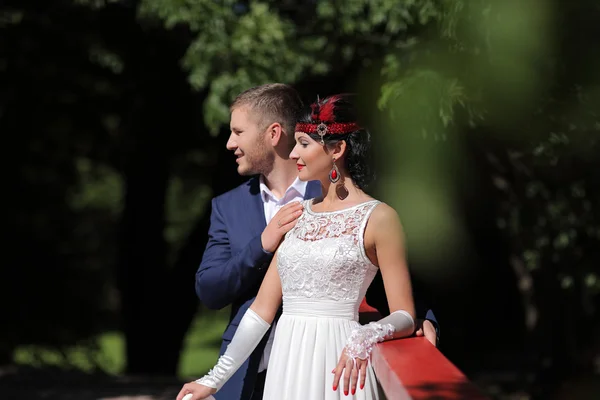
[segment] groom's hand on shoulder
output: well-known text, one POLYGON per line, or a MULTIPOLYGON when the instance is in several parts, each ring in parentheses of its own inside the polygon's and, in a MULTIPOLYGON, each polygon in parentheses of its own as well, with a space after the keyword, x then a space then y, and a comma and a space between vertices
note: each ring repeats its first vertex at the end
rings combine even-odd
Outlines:
POLYGON ((298 219, 302 213, 303 209, 302 203, 295 201, 283 206, 273 217, 261 235, 261 242, 264 250, 270 253, 274 253, 279 245, 285 234, 293 228, 296 224, 298 219))

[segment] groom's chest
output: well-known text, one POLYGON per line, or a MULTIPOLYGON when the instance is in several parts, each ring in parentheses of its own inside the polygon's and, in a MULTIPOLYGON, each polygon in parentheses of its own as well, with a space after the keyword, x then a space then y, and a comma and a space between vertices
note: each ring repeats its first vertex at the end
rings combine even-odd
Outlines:
POLYGON ((230 245, 233 250, 245 247, 250 240, 263 232, 266 226, 265 213, 262 200, 257 196, 246 195, 248 196, 241 196, 230 202, 224 207, 227 211, 223 215, 225 222, 227 233, 230 240, 230 245))

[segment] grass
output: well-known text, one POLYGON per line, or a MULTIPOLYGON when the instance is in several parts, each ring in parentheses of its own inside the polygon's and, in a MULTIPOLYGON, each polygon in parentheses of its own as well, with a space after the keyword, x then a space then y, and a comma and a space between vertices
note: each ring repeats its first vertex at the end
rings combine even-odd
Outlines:
MULTIPOLYGON (((118 375, 122 373, 125 363, 125 346, 123 334, 119 332, 106 332, 97 338, 97 351, 90 350, 87 346, 71 346, 63 352, 38 346, 22 346, 16 349, 14 357, 16 363, 34 366, 53 365, 63 367, 72 367, 88 372, 94 371, 94 363, 107 374, 118 375)), ((225 309, 218 312, 205 311, 195 318, 184 342, 178 372, 179 377, 184 379, 201 376, 209 370, 217 360, 221 338, 227 322, 229 310, 225 309)))
POLYGON ((204 312, 202 316, 196 318, 185 340, 179 366, 178 375, 183 378, 196 377, 196 379, 207 372, 216 363, 219 353, 221 338, 227 324, 229 315, 229 309, 216 312, 204 312))

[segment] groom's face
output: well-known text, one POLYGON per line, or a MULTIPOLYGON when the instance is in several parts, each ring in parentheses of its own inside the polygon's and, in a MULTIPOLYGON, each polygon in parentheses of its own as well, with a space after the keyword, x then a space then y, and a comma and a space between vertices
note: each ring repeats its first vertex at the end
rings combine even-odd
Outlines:
POLYGON ((238 165, 237 170, 240 175, 267 174, 272 169, 275 156, 275 153, 268 140, 267 129, 261 126, 261 118, 254 113, 247 107, 242 106, 232 110, 231 116, 230 127, 231 133, 226 146, 228 150, 233 151, 236 157, 236 161, 238 165))

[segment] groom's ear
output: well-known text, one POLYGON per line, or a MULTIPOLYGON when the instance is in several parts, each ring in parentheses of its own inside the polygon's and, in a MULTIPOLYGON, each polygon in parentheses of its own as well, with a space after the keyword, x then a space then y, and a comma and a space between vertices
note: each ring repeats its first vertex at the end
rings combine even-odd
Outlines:
POLYGON ((267 128, 267 132, 268 138, 270 141, 273 147, 275 147, 279 144, 281 140, 285 140, 283 131, 282 126, 278 122, 274 122, 267 128))

